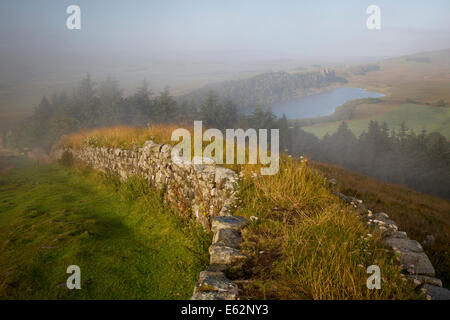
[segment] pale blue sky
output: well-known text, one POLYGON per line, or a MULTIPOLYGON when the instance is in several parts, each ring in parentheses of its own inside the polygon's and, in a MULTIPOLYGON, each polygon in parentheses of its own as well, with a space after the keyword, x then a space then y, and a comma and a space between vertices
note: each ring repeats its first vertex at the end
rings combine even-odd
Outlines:
POLYGON ((362 56, 391 56, 428 50, 450 48, 450 0, 421 1, 411 0, 368 1, 362 0, 271 1, 195 0, 176 1, 126 0, 68 0, 2 0, 0 4, 0 52, 56 53, 111 54, 135 54, 159 57, 199 57, 225 59, 232 57, 248 59, 253 57, 272 59, 284 58, 362 56), (65 28, 66 9, 71 3, 81 6, 82 20, 82 31, 70 31, 65 28), (371 3, 381 6, 382 30, 372 31, 366 28, 366 9, 371 3))

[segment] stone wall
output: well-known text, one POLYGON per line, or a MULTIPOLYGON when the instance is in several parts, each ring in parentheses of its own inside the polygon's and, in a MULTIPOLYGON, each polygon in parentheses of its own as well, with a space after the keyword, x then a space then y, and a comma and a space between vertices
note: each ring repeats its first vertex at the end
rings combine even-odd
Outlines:
POLYGON ((435 270, 431 262, 422 247, 420 243, 415 240, 409 239, 406 232, 400 231, 396 223, 384 212, 374 213, 364 205, 362 200, 357 199, 353 197, 347 196, 341 193, 335 194, 342 200, 358 209, 362 214, 362 219, 370 226, 379 230, 383 233, 385 244, 393 249, 396 254, 405 275, 404 279, 413 282, 416 286, 420 286, 428 300, 450 300, 450 291, 442 286, 442 281, 435 277, 435 270))
POLYGON ((196 285, 192 299, 210 300, 221 299, 234 300, 237 295, 237 286, 231 281, 226 278, 224 271, 230 267, 239 267, 247 257, 239 250, 241 241, 240 230, 246 226, 247 222, 243 217, 233 217, 230 212, 232 206, 236 205, 238 176, 235 172, 227 168, 215 165, 211 159, 203 159, 209 164, 195 164, 190 161, 172 161, 172 146, 167 144, 161 145, 148 140, 141 148, 137 147, 132 150, 102 147, 84 147, 80 149, 72 149, 68 148, 54 150, 51 156, 53 160, 59 160, 68 155, 100 171, 117 173, 122 180, 134 175, 143 176, 151 186, 164 191, 164 200, 174 206, 181 214, 194 219, 206 228, 211 229, 214 235, 212 244, 209 249, 210 257, 210 267, 200 273, 199 281, 196 285))
POLYGON ((247 224, 247 220, 242 217, 224 216, 218 216, 213 218, 212 223, 212 230, 214 234, 212 245, 209 247, 210 259, 210 265, 206 270, 201 272, 199 279, 194 290, 194 294, 191 299, 194 300, 235 300, 238 294, 238 285, 227 279, 224 272, 231 267, 236 268, 240 268, 247 258, 240 250, 241 238, 241 231, 247 224))
POLYGON ((182 214, 190 215, 209 229, 210 217, 221 215, 229 215, 229 210, 236 200, 236 185, 238 181, 238 175, 233 171, 223 167, 217 166, 208 158, 208 164, 194 164, 188 161, 183 161, 178 164, 172 161, 171 156, 172 146, 167 144, 161 145, 148 140, 141 149, 137 147, 132 150, 102 147, 85 147, 77 150, 67 149, 60 149, 52 152, 52 158, 56 160, 61 158, 64 152, 70 152, 74 158, 96 169, 104 172, 108 171, 118 174, 124 180, 133 175, 140 175, 147 179, 150 185, 158 189, 164 190, 164 200, 178 208, 182 214))
MULTIPOLYGON (((238 286, 227 278, 224 272, 230 267, 239 268, 247 258, 240 250, 241 238, 241 230, 248 224, 244 218, 232 216, 230 210, 237 202, 237 185, 239 178, 235 171, 215 165, 209 158, 208 164, 197 164, 187 161, 176 163, 172 161, 170 144, 161 145, 148 140, 141 149, 137 147, 131 150, 101 147, 85 147, 77 150, 67 149, 54 150, 51 155, 53 160, 61 159, 65 153, 71 154, 73 158, 101 171, 117 173, 124 180, 133 175, 141 175, 154 187, 164 191, 164 200, 177 208, 179 212, 192 218, 213 232, 213 242, 209 248, 210 264, 206 270, 201 272, 191 300, 199 300, 236 299, 238 292, 238 286)), ((395 222, 385 213, 373 213, 364 206, 361 200, 338 193, 338 196, 349 204, 358 208, 364 213, 362 218, 370 225, 384 231, 385 243, 395 251, 406 274, 405 278, 422 287, 428 299, 450 299, 450 291, 442 287, 442 282, 434 277, 435 273, 433 266, 419 243, 408 238, 405 232, 399 231, 395 222)))

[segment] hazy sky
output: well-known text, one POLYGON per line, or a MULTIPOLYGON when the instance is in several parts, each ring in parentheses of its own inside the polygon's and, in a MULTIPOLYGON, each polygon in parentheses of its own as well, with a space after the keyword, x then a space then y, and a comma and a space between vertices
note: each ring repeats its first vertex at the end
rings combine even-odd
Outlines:
POLYGON ((110 55, 141 56, 161 58, 236 59, 266 59, 314 57, 391 56, 427 50, 450 48, 450 0, 421 1, 411 0, 368 1, 362 0, 329 1, 283 0, 276 1, 188 0, 183 1, 119 0, 52 0, 2 0, 0 4, 0 53, 57 54, 110 55), (66 7, 74 3, 81 7, 81 30, 67 30, 65 23, 67 18, 66 7), (366 26, 366 9, 371 3, 381 7, 381 30, 368 30, 366 26))

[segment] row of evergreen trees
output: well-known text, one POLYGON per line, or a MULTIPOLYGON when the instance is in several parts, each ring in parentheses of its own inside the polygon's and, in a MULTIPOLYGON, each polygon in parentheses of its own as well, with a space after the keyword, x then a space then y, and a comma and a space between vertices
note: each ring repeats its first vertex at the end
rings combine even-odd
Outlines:
POLYGON ((436 132, 428 133, 424 130, 418 134, 408 129, 403 122, 398 133, 389 129, 386 123, 380 124, 375 121, 370 121, 367 131, 356 137, 343 121, 334 135, 327 135, 321 140, 313 135, 295 127, 284 131, 283 141, 290 152, 295 155, 305 154, 316 160, 341 166, 386 181, 401 184, 417 190, 448 198, 450 198, 450 144, 444 136, 436 132))
POLYGON ((403 125, 398 133, 390 130, 385 123, 370 122, 368 130, 358 137, 351 132, 344 121, 334 135, 326 135, 322 140, 302 130, 296 121, 292 126, 284 116, 280 118, 275 117, 271 111, 256 106, 251 115, 243 115, 232 101, 220 99, 214 92, 208 92, 200 103, 183 99, 177 102, 166 89, 155 97, 145 82, 130 96, 124 96, 123 91, 116 80, 108 78, 96 85, 88 74, 70 94, 65 93, 55 94, 49 99, 44 97, 31 116, 7 138, 7 143, 10 148, 28 147, 42 147, 48 151, 61 135, 82 129, 120 124, 143 125, 150 123, 190 123, 194 120, 203 120, 205 126, 213 128, 251 128, 280 129, 280 148, 296 156, 305 154, 312 159, 334 164, 391 182, 400 183, 415 189, 450 198, 450 143, 440 133, 415 133, 403 125))
POLYGON ((274 72, 268 72, 244 79, 234 80, 212 84, 193 91, 185 96, 197 103, 201 103, 205 95, 212 89, 220 98, 231 100, 238 104, 239 110, 252 109, 256 105, 270 106, 280 102, 290 100, 301 94, 305 94, 310 93, 314 90, 329 86, 336 83, 346 83, 347 80, 336 75, 334 70, 325 69, 320 71, 313 71, 297 73, 290 73, 282 71, 274 72))
POLYGON ((98 84, 94 83, 88 74, 72 91, 72 94, 62 93, 56 93, 49 99, 44 96, 39 104, 35 109, 32 116, 27 119, 7 137, 7 143, 11 148, 26 147, 42 147, 48 151, 61 135, 87 128, 101 127, 122 124, 127 124, 139 126, 150 123, 173 123, 186 122, 199 119, 207 119, 207 125, 220 128, 231 127, 238 122, 238 114, 236 106, 230 102, 222 102, 215 95, 209 94, 202 105, 195 105, 186 100, 181 103, 177 103, 167 88, 155 97, 145 81, 131 96, 124 96, 123 90, 115 79, 108 78, 98 84))

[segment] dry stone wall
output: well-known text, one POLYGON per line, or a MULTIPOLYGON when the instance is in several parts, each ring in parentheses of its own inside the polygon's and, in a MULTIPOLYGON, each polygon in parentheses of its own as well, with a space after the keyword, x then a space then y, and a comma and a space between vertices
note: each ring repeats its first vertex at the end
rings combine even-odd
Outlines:
MULTIPOLYGON (((195 164, 189 161, 175 162, 171 158, 172 146, 158 144, 149 140, 141 148, 125 149, 101 147, 86 147, 79 149, 58 149, 53 151, 51 156, 53 160, 60 160, 66 152, 71 154, 73 158, 101 171, 117 173, 124 180, 133 175, 141 175, 154 187, 164 191, 164 199, 177 208, 180 212, 194 219, 213 232, 213 242, 209 248, 210 264, 206 270, 201 272, 192 297, 193 300, 235 300, 239 292, 237 285, 225 277, 225 271, 230 267, 239 268, 247 258, 240 250, 241 238, 241 230, 248 224, 245 218, 232 216, 231 209, 237 203, 237 185, 239 178, 235 171, 215 165, 211 159, 205 164, 195 164)), ((395 251, 406 273, 406 278, 422 287, 428 299, 450 299, 450 291, 442 287, 442 281, 434 277, 435 271, 423 248, 417 241, 409 239, 406 233, 398 230, 397 224, 385 213, 373 213, 364 206, 361 200, 338 193, 340 198, 364 212, 363 218, 370 225, 378 228, 384 232, 386 244, 395 251)))
POLYGON ((450 291, 442 286, 442 281, 435 277, 435 270, 431 262, 422 247, 420 243, 415 240, 409 239, 406 232, 400 231, 396 223, 384 212, 374 213, 363 204, 363 201, 340 193, 335 193, 340 199, 360 210, 363 214, 362 219, 370 226, 378 229, 383 232, 385 244, 394 250, 405 274, 405 279, 413 282, 416 286, 420 286, 428 300, 450 300, 450 291))
POLYGON ((191 300, 236 300, 238 293, 238 285, 227 279, 224 272, 231 267, 239 269, 248 257, 240 251, 241 237, 241 231, 247 224, 247 220, 242 217, 226 216, 218 216, 213 218, 212 223, 212 230, 214 234, 213 242, 209 249, 210 257, 210 265, 206 270, 201 272, 199 279, 195 287, 191 300))
POLYGON ((190 161, 172 161, 172 146, 167 144, 158 144, 150 140, 145 143, 142 148, 125 149, 87 146, 80 149, 74 149, 66 148, 54 150, 51 156, 53 160, 58 160, 69 154, 75 159, 103 172, 112 172, 118 174, 123 181, 134 175, 143 176, 151 186, 164 191, 164 200, 176 207, 179 212, 195 220, 213 232, 213 242, 209 249, 210 257, 210 267, 200 273, 199 280, 194 289, 193 300, 235 300, 238 293, 237 285, 225 277, 224 271, 230 267, 239 267, 247 257, 240 250, 241 237, 239 232, 247 225, 247 221, 241 217, 233 217, 230 212, 237 201, 237 191, 238 175, 232 170, 220 166, 216 166, 211 159, 203 159, 208 164, 196 164, 190 161))
POLYGON ((141 175, 147 180, 151 186, 164 190, 165 201, 169 202, 175 206, 184 214, 190 215, 204 225, 209 227, 210 222, 209 217, 220 215, 229 215, 229 211, 236 200, 236 184, 238 180, 237 174, 232 170, 215 165, 212 160, 205 164, 194 164, 188 161, 173 162, 171 158, 172 146, 167 144, 161 145, 148 140, 142 148, 126 149, 99 147, 86 147, 79 149, 61 149, 54 151, 52 156, 55 160, 61 158, 64 152, 70 152, 75 159, 81 161, 98 170, 105 172, 109 171, 118 174, 124 180, 133 175, 141 175))

